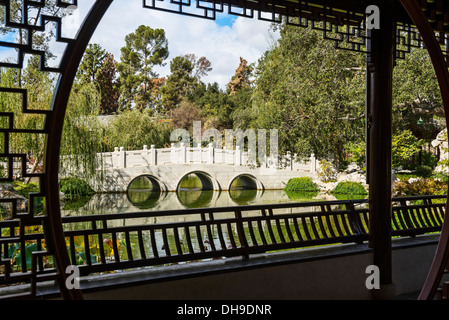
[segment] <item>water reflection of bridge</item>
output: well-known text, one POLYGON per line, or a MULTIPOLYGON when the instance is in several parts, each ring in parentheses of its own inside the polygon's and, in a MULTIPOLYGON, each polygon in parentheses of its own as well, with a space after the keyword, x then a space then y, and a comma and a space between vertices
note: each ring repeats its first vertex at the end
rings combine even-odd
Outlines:
MULTIPOLYGON (((289 194, 282 190, 242 190, 216 191, 196 190, 198 191, 172 192, 156 192, 141 191, 134 194, 122 193, 95 194, 82 208, 78 208, 72 212, 66 209, 65 214, 97 214, 120 213, 133 212, 141 210, 146 211, 158 211, 182 209, 196 207, 230 207, 240 205, 262 204, 298 201, 298 199, 292 199, 289 194)), ((324 200, 335 200, 328 195, 312 194, 308 201, 315 199, 324 200)))

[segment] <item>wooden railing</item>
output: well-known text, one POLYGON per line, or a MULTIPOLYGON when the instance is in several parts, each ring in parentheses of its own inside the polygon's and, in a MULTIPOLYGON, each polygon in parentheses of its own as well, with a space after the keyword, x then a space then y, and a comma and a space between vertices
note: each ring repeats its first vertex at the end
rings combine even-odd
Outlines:
MULTIPOLYGON (((72 263, 79 265, 81 275, 107 271, 200 260, 239 256, 289 249, 343 243, 362 243, 369 240, 369 216, 367 200, 345 200, 246 206, 124 213, 81 216, 68 216, 62 218, 68 251, 72 263)), ((3 264, 3 272, 0 276, 0 284, 5 284, 12 279, 20 279, 20 276, 33 271, 38 276, 52 273, 51 261, 45 260, 45 255, 36 253, 28 256, 17 253, 33 250, 39 252, 45 249, 45 242, 42 231, 30 226, 24 242, 18 242, 15 232, 19 229, 19 220, 0 221, 0 245, 3 264)), ((393 198, 392 223, 392 236, 405 237, 440 231, 444 216, 445 196, 420 196, 422 197, 393 198)))

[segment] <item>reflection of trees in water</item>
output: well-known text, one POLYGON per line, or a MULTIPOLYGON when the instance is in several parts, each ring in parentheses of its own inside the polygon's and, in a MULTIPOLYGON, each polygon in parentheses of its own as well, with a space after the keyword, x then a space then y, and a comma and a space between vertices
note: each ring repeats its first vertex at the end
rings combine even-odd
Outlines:
POLYGON ((159 187, 154 184, 156 183, 146 176, 142 176, 137 178, 132 181, 128 188, 127 195, 129 202, 137 208, 144 210, 154 208, 158 204, 161 197, 161 191, 159 187))
POLYGON ((208 207, 212 200, 215 191, 207 190, 178 190, 177 193, 177 197, 179 201, 184 207, 189 208, 197 208, 208 207))
POLYGON ((142 189, 138 190, 128 190, 127 194, 129 202, 132 204, 136 207, 144 210, 153 208, 158 204, 161 197, 161 191, 159 190, 154 191, 150 189, 151 190, 145 189, 142 189))
POLYGON ((241 189, 232 189, 230 190, 229 191, 229 195, 233 202, 234 202, 239 205, 245 205, 249 204, 255 200, 257 196, 258 192, 258 190, 253 189, 249 190, 241 189))

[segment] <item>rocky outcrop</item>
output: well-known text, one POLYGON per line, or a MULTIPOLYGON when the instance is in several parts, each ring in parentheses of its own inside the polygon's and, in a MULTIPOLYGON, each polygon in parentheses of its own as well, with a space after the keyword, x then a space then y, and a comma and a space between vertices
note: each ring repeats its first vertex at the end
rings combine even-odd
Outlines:
MULTIPOLYGON (((27 208, 28 199, 18 194, 14 189, 12 184, 10 183, 1 183, 0 186, 0 199, 17 199, 17 208, 18 212, 26 212, 27 208)), ((7 202, 0 202, 0 208, 3 209, 2 211, 10 212, 12 204, 13 203, 5 201, 7 202)))

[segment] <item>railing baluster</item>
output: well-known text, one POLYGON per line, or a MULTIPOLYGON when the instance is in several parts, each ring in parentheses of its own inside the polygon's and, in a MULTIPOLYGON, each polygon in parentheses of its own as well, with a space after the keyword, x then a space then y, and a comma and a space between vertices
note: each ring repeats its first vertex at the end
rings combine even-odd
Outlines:
POLYGON ((318 231, 316 227, 316 223, 315 223, 318 218, 319 220, 319 217, 313 217, 309 216, 308 218, 310 222, 309 224, 311 227, 312 231, 314 235, 314 239, 321 239, 321 238, 318 231))
POLYGON ((310 233, 309 230, 308 222, 306 221, 306 217, 302 216, 301 217, 301 225, 303 229, 306 236, 306 241, 309 240, 313 240, 313 238, 310 233))
POLYGON ((267 245, 267 241, 265 237, 264 230, 262 223, 262 221, 261 220, 257 220, 257 224, 260 237, 262 241, 263 245, 267 245))
POLYGON ((227 225, 228 236, 231 243, 232 248, 237 248, 237 247, 234 237, 234 233, 232 229, 232 226, 230 222, 228 222, 227 225))
MULTIPOLYGON (((270 216, 268 216, 265 214, 265 210, 263 210, 263 215, 267 217, 265 221, 266 221, 266 226, 268 229, 269 234, 271 241, 272 244, 276 244, 277 243, 272 227, 270 216)), ((272 215, 272 212, 271 213, 272 215)))
POLYGON ((247 223, 249 232, 250 234, 250 236, 252 243, 253 246, 257 246, 259 245, 256 238, 253 227, 252 221, 248 221, 247 223))
POLYGON ((341 237, 345 235, 341 227, 341 225, 339 221, 341 217, 341 215, 339 214, 332 214, 331 217, 331 221, 332 219, 334 226, 335 224, 336 232, 339 234, 335 236, 337 237, 341 237))
POLYGON ((73 265, 77 265, 76 253, 75 246, 74 238, 73 236, 69 238, 70 246, 70 251, 71 261, 73 265))
POLYGON ((205 252, 206 251, 206 247, 204 243, 202 238, 200 226, 198 225, 195 226, 195 227, 197 238, 198 244, 201 252, 205 252))
POLYGON ((289 237, 289 242, 293 242, 295 241, 293 235, 291 231, 290 223, 289 222, 289 218, 284 218, 284 224, 287 231, 288 239, 289 237))
POLYGON ((88 234, 85 234, 84 237, 84 247, 85 251, 84 251, 87 265, 91 265, 91 259, 89 243, 89 238, 88 234))
POLYGON ((156 241, 155 232, 154 228, 150 228, 152 229, 149 229, 150 234, 150 238, 153 254, 153 255, 155 258, 159 258, 159 254, 156 241))
POLYGON ((322 237, 327 238, 325 239, 329 238, 327 233, 326 230, 326 229, 323 223, 324 216, 322 215, 315 218, 318 220, 318 224, 321 231, 322 237))
POLYGON ((192 240, 190 234, 189 227, 187 226, 186 225, 184 229, 185 233, 186 239, 190 254, 193 254, 194 252, 193 246, 192 244, 192 240))
POLYGON ((227 250, 227 246, 225 240, 224 241, 223 231, 220 223, 217 223, 217 231, 221 247, 221 250, 227 250))
MULTIPOLYGON (((216 251, 216 249, 213 236, 212 233, 211 224, 207 222, 206 227, 208 238, 209 244, 211 248, 212 251, 216 251)), ((210 220, 208 221, 213 221, 213 214, 209 214, 210 220)))
POLYGON ((163 245, 162 249, 166 251, 165 252, 167 256, 171 256, 171 253, 169 244, 167 235, 167 231, 166 228, 162 228, 162 233, 163 245))
POLYGON ((175 243, 178 255, 182 255, 183 253, 182 246, 181 248, 182 243, 179 236, 178 228, 176 227, 173 228, 175 243))
POLYGON ((133 254, 132 252, 130 236, 129 231, 128 231, 126 232, 125 233, 126 248, 127 250, 128 260, 134 260, 133 258, 133 254))
POLYGON ((147 258, 146 256, 145 247, 143 239, 143 234, 142 230, 138 230, 138 236, 139 250, 141 258, 145 260, 147 258))
POLYGON ((297 236, 297 237, 299 240, 300 241, 304 241, 304 240, 300 231, 297 219, 296 217, 291 218, 293 219, 294 226, 297 236))
POLYGON ((116 262, 120 262, 119 250, 116 232, 112 232, 112 241, 114 256, 116 262))
POLYGON ((237 231, 239 240, 241 247, 248 247, 248 245, 244 231, 243 223, 242 219, 242 215, 240 210, 235 210, 236 223, 237 227, 237 231))

